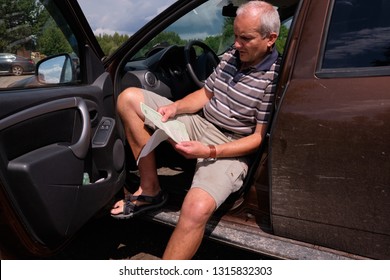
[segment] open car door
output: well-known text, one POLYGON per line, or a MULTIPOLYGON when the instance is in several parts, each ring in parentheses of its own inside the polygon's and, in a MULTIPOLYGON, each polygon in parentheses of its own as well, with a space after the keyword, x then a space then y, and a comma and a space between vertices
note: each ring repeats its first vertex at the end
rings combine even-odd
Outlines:
MULTIPOLYGON (((32 1, 25 1, 35 13, 36 25, 32 26, 30 33, 39 30, 40 36, 35 42, 27 40, 28 34, 23 35, 24 44, 40 44, 41 52, 35 54, 37 63, 35 75, 18 78, 10 76, 0 76, 0 192, 2 225, 6 225, 28 251, 40 255, 52 252, 62 245, 89 220, 110 202, 123 185, 125 175, 124 166, 124 141, 115 114, 115 103, 111 76, 104 68, 101 58, 103 54, 76 1, 32 1), (43 38, 46 31, 49 38, 61 44, 57 49, 49 49, 43 38)), ((18 51, 26 48, 16 38, 6 46, 18 51)), ((18 1, 11 1, 11 8, 16 9, 18 1)), ((23 21, 24 13, 17 13, 21 17, 19 22, 23 21)))

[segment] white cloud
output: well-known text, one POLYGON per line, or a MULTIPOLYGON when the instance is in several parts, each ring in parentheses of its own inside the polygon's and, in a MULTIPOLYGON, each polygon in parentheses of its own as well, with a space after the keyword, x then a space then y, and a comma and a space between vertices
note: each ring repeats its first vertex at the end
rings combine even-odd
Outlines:
POLYGON ((144 25, 151 19, 176 1, 174 0, 161 0, 157 1, 135 0, 78 0, 80 5, 95 34, 112 34, 116 32, 120 34, 126 34, 131 35, 144 25))

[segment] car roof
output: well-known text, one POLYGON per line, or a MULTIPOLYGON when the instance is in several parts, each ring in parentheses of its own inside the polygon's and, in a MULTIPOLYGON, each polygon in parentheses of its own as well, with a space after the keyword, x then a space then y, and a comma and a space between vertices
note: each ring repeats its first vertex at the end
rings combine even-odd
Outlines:
POLYGON ((16 55, 9 53, 0 53, 0 56, 5 57, 16 57, 16 55))

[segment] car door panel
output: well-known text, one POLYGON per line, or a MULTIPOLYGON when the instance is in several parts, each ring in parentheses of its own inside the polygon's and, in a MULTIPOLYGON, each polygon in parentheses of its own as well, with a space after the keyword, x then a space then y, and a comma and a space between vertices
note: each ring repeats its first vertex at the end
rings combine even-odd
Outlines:
MULTIPOLYGON (((102 61, 103 53, 92 30, 88 25, 76 1, 25 1, 32 7, 39 8, 39 15, 44 23, 36 28, 58 41, 55 48, 44 48, 44 44, 34 45, 37 56, 36 72, 35 76, 5 77, 0 85, 0 197, 1 223, 10 230, 14 243, 23 250, 38 255, 53 253, 64 244, 93 217, 107 206, 122 187, 125 179, 124 156, 124 134, 115 114, 115 102, 112 78, 102 61)), ((2 238, 2 246, 10 241, 2 238)), ((35 35, 33 28, 30 29, 31 35, 35 35)), ((12 26, 19 27, 15 20, 12 26)), ((11 14, 6 8, 4 13, 11 14)))
POLYGON ((4 92, 0 96, 0 103, 5 110, 1 110, 0 123, 0 173, 1 183, 20 220, 34 239, 43 245, 51 247, 59 245, 84 225, 87 221, 110 201, 122 185, 124 178, 124 154, 123 143, 117 131, 112 98, 112 88, 109 75, 105 72, 92 86, 86 86, 22 90, 12 95, 4 92), (91 183, 83 185, 83 174, 88 174, 91 183))
MULTIPOLYGON (((65 234, 71 220, 72 212, 66 211, 68 207, 75 203, 77 196, 77 189, 81 182, 84 166, 84 159, 88 151, 90 134, 89 114, 84 101, 80 98, 68 98, 53 101, 24 110, 0 121, 0 130, 7 143, 16 143, 18 139, 12 139, 17 131, 30 131, 26 127, 38 127, 42 122, 40 116, 44 119, 50 118, 48 114, 57 111, 71 109, 77 107, 81 113, 83 127, 79 138, 75 143, 71 143, 68 139, 57 139, 58 143, 49 144, 41 143, 38 135, 33 133, 33 139, 37 139, 36 147, 31 147, 21 155, 16 157, 5 152, 7 162, 6 172, 9 184, 11 186, 10 193, 14 199, 14 203, 18 204, 18 208, 33 231, 44 240, 48 240, 48 236, 60 236, 65 234)), ((71 112, 70 116, 73 120, 76 112, 71 112)), ((4 151, 8 150, 6 145, 4 151)), ((21 141, 23 146, 25 141, 21 141)), ((20 145, 16 145, 19 150, 20 145)))

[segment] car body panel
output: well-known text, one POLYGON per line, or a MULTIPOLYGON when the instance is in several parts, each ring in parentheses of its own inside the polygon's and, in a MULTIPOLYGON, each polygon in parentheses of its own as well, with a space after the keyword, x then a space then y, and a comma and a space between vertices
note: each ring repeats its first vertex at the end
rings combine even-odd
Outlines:
POLYGON ((283 73, 291 76, 288 86, 279 104, 271 138, 272 183, 271 188, 272 222, 275 234, 324 246, 375 258, 388 258, 390 247, 388 215, 390 208, 390 202, 388 197, 390 176, 386 171, 390 168, 388 140, 390 136, 389 120, 390 116, 389 77, 371 73, 372 77, 344 77, 320 78, 316 75, 322 55, 322 47, 326 34, 317 31, 325 29, 333 1, 312 2, 307 7, 307 12, 296 19, 314 23, 302 25, 302 29, 296 33, 299 39, 291 55, 295 59, 289 73, 283 73))

